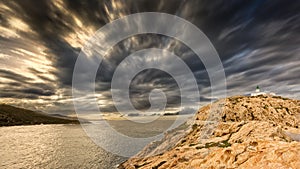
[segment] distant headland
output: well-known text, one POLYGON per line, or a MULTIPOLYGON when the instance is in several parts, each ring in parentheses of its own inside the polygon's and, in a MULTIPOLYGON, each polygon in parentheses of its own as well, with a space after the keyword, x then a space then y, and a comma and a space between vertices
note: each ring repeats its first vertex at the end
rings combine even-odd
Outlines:
POLYGON ((79 122, 78 120, 74 118, 70 118, 66 116, 62 116, 58 117, 49 115, 44 113, 41 113, 21 108, 19 108, 9 105, 4 104, 0 104, 0 126, 6 126, 23 125, 27 125, 48 124, 78 124, 79 122))

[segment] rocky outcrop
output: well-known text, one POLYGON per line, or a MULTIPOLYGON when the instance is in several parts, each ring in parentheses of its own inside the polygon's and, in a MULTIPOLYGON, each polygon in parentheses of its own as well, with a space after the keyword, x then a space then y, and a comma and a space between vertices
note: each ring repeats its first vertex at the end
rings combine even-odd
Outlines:
POLYGON ((140 155, 148 154, 149 156, 143 158, 139 155, 128 160, 119 166, 119 168, 180 168, 187 168, 191 169, 196 168, 275 168, 299 168, 300 164, 300 144, 299 140, 300 132, 299 128, 300 122, 299 116, 300 112, 300 101, 280 97, 260 96, 251 97, 241 96, 236 96, 217 101, 200 109, 195 116, 192 124, 188 129, 180 131, 173 132, 166 136, 164 140, 159 145, 154 148, 144 150, 140 155), (173 147, 166 147, 172 140, 167 138, 175 138, 180 135, 173 147), (159 150, 166 148, 164 153, 153 155, 159 150))

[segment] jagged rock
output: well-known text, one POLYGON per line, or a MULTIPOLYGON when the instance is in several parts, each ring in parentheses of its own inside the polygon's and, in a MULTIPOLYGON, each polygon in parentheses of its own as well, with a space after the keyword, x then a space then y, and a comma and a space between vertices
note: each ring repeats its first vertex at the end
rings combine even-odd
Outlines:
POLYGON ((132 158, 120 165, 120 168, 176 168, 180 169, 185 168, 225 168, 270 168, 295 169, 300 167, 300 131, 299 127, 300 101, 280 97, 258 96, 252 97, 237 96, 223 99, 201 108, 195 116, 193 124, 186 130, 179 132, 181 134, 171 133, 164 138, 157 147, 150 149, 145 149, 141 154, 146 153, 154 155, 156 151, 165 149, 164 153, 143 158, 139 157, 132 158), (166 147, 171 140, 172 137, 176 138, 177 143, 172 147, 166 147))

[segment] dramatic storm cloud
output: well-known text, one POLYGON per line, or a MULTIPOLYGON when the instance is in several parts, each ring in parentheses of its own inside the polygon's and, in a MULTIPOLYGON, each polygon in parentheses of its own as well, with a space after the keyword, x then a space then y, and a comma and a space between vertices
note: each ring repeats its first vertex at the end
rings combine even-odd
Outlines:
MULTIPOLYGON (((7 1, 1 0, 0 7, 0 102, 41 110, 46 112, 67 113, 73 113, 72 98, 72 78, 75 63, 79 53, 84 44, 96 31, 107 23, 127 15, 140 12, 161 12, 176 15, 190 21, 206 34, 218 52, 226 75, 228 95, 244 94, 252 91, 259 84, 263 90, 268 90, 287 97, 299 98, 300 50, 299 46, 300 42, 300 1, 261 0, 249 1, 238 0, 228 1, 188 0, 184 1, 178 0, 107 1, 97 0, 86 1, 76 0, 56 0, 52 1, 42 0, 13 0, 7 1)), ((88 100, 96 97, 102 112, 116 112, 111 93, 111 82, 113 74, 120 63, 129 55, 142 49, 151 48, 166 49, 180 57, 191 69, 196 79, 201 96, 200 101, 206 102, 217 98, 212 98, 209 77, 203 64, 191 49, 181 42, 167 36, 151 34, 144 34, 127 38, 117 44, 108 52, 99 68, 95 84, 96 96, 85 96, 77 99, 88 100)), ((138 73, 132 81, 130 87, 130 96, 132 104, 139 110, 147 110, 150 106, 149 95, 153 89, 161 89, 167 97, 167 109, 175 112, 180 105, 180 90, 174 79, 166 72, 154 69, 149 69, 138 73)), ((172 66, 169 60, 165 60, 162 64, 172 66)))

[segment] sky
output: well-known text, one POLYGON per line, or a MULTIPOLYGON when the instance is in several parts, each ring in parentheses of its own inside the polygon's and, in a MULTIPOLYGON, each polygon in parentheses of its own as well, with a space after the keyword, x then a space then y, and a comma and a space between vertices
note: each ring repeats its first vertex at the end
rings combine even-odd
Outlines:
MULTIPOLYGON (((74 114, 72 98, 72 81, 74 66, 81 49, 90 37, 99 29, 108 23, 128 15, 141 12, 161 12, 176 15, 187 20, 199 28, 209 39, 218 53, 223 65, 226 77, 227 87, 227 95, 241 95, 254 91, 258 84, 262 90, 272 92, 287 97, 299 99, 300 49, 300 12, 300 1, 288 0, 255 0, 251 1, 237 0, 222 0, 218 1, 202 0, 142 0, 138 1, 130 0, 113 1, 97 0, 82 1, 78 0, 55 0, 51 1, 43 0, 0 0, 0 102, 50 113, 74 114)), ((102 112, 109 113, 116 112, 111 93, 111 81, 114 72, 120 63, 129 55, 141 49, 153 48, 166 49, 180 57, 190 68, 196 80, 201 97, 200 101, 204 103, 217 99, 222 96, 211 96, 211 86, 207 72, 204 65, 190 48, 180 41, 163 35, 149 34, 142 34, 127 38, 115 45, 109 52, 100 66, 95 81, 96 96, 86 96, 80 99, 87 101, 95 97, 102 112)), ((150 106, 149 95, 153 89, 159 89, 163 91, 167 99, 166 108, 170 111, 176 111, 180 105, 180 92, 175 80, 166 72, 155 69, 149 69, 138 73, 130 84, 130 99, 135 108, 140 111, 147 110, 150 106)), ((171 60, 165 60, 165 64, 172 66, 171 60)))

